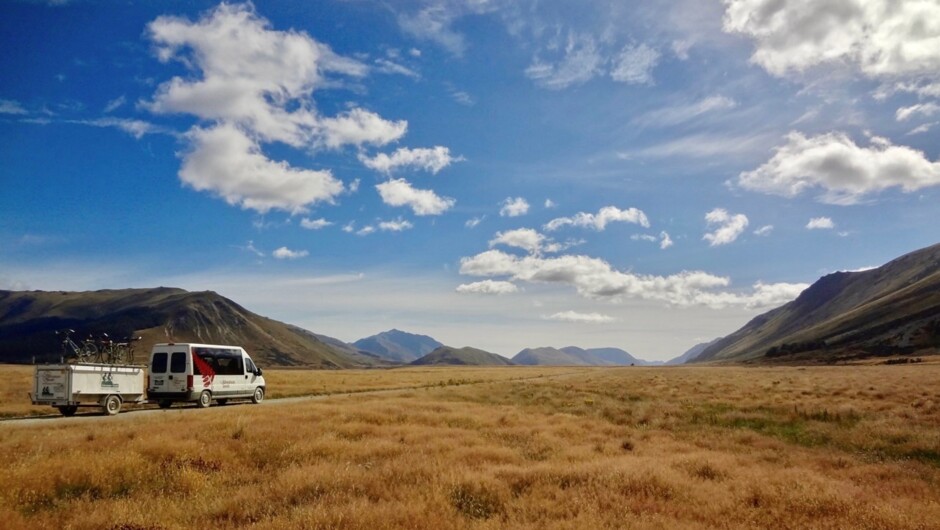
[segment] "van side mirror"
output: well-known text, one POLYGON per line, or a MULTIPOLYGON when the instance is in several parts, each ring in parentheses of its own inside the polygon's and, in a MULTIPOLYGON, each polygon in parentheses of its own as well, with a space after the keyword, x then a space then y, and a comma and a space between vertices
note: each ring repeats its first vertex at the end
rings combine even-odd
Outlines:
POLYGON ((254 374, 256 376, 261 376, 262 374, 263 373, 261 368, 260 367, 256 367, 254 374))

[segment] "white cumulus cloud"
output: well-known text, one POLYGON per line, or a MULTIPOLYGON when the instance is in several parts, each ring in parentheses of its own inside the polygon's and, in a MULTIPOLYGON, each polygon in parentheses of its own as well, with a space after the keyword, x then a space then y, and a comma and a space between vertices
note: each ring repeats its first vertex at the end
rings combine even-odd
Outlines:
POLYGON ((296 259, 308 256, 309 252, 305 250, 297 251, 291 250, 286 247, 281 247, 277 249, 271 254, 278 259, 296 259))
POLYGON ((623 210, 613 206, 607 206, 600 209, 596 214, 581 212, 572 217, 565 217, 553 219, 542 227, 550 232, 567 225, 590 228, 602 232, 610 222, 627 222, 649 228, 650 224, 648 219, 643 211, 633 207, 623 210))
POLYGON ((499 214, 505 217, 515 217, 524 215, 528 212, 530 205, 524 198, 520 197, 513 198, 508 196, 501 204, 502 204, 499 214))
POLYGON ((704 234, 703 239, 709 242, 710 246, 718 246, 732 243, 742 234, 747 227, 749 222, 745 214, 730 214, 724 209, 720 208, 716 208, 706 214, 705 219, 708 226, 714 231, 704 234))
POLYGON ((940 184, 940 163, 928 161, 924 153, 905 146, 896 146, 884 139, 873 138, 869 147, 859 146, 843 133, 829 133, 809 138, 799 132, 791 132, 787 137, 787 143, 777 148, 773 157, 757 169, 740 173, 736 184, 748 190, 787 197, 794 197, 810 189, 821 188, 823 192, 818 198, 821 202, 842 205, 859 203, 865 196, 880 192, 892 187, 899 187, 905 192, 912 192, 923 188, 940 184))
POLYGON ((615 269, 604 260, 582 255, 565 255, 553 257, 542 257, 537 255, 517 256, 495 249, 461 259, 460 274, 482 277, 504 277, 507 281, 562 284, 574 287, 578 293, 586 297, 611 299, 636 298, 658 301, 679 306, 701 305, 716 308, 733 306, 753 308, 770 307, 784 303, 796 297, 808 285, 787 283, 767 284, 760 282, 754 284, 750 291, 739 292, 728 290, 730 279, 699 271, 686 271, 668 276, 644 275, 615 269))
MULTIPOLYGON (((197 190, 211 192, 229 202, 264 213, 273 208, 296 213, 319 201, 332 201, 344 186, 327 170, 307 170, 269 159, 263 152, 263 144, 277 142, 303 149, 370 145, 381 146, 401 138, 407 130, 407 121, 388 121, 376 113, 356 107, 329 118, 319 115, 313 96, 316 90, 335 83, 338 76, 357 79, 367 75, 369 67, 359 61, 338 55, 303 31, 273 29, 270 22, 257 14, 252 4, 220 4, 195 20, 174 16, 160 16, 148 24, 146 32, 160 62, 179 61, 189 72, 184 76, 175 76, 159 85, 151 99, 140 104, 153 113, 186 113, 203 120, 183 137, 189 142, 179 174, 182 181, 197 190)), ((152 131, 146 124, 128 121, 100 122, 100 126, 116 126, 138 136, 152 131)))
POLYGON ((454 162, 463 161, 462 157, 455 157, 451 156, 449 148, 441 146, 436 146, 432 148, 418 148, 414 149, 400 148, 391 154, 380 153, 371 158, 362 154, 358 155, 360 160, 366 167, 388 174, 399 168, 412 168, 425 170, 435 174, 454 162))
POLYGON ((755 41, 755 50, 751 59, 773 75, 782 76, 824 64, 849 64, 870 78, 937 78, 940 71, 940 3, 935 1, 857 0, 821 1, 804 0, 790 1, 768 0, 725 0, 724 31, 744 34, 755 41))
POLYGON ((279 141, 295 146, 308 145, 317 132, 318 118, 311 99, 313 91, 324 84, 325 74, 333 73, 359 77, 366 75, 367 67, 357 61, 336 55, 331 49, 302 32, 272 30, 268 21, 257 15, 250 4, 221 4, 196 21, 174 16, 160 16, 148 25, 147 34, 156 46, 158 58, 164 62, 177 59, 199 76, 175 77, 159 86, 153 100, 144 104, 154 112, 172 112, 192 114, 207 120, 228 120, 236 123, 267 141, 279 141))
POLYGON ((304 211, 306 206, 318 202, 330 202, 343 191, 343 185, 327 170, 311 170, 294 168, 283 162, 275 162, 261 154, 259 144, 233 124, 221 124, 208 129, 194 128, 187 135, 192 147, 183 156, 183 164, 179 172, 180 179, 197 191, 208 191, 219 196, 231 204, 263 213, 276 208, 295 213, 304 211))
POLYGON ((498 232, 494 238, 488 243, 491 248, 497 245, 504 245, 523 249, 530 253, 538 253, 546 239, 545 236, 530 228, 521 228, 504 232, 498 232))
POLYGON ((331 148, 338 148, 344 145, 361 145, 368 144, 382 146, 399 139, 407 133, 407 122, 403 120, 397 121, 386 120, 377 114, 360 108, 355 108, 330 118, 323 118, 314 126, 319 135, 315 142, 331 148))
POLYGON ((415 189, 406 179, 393 179, 375 186, 378 191, 384 203, 391 206, 409 206, 415 214, 420 216, 431 215, 440 215, 452 207, 456 201, 451 198, 439 196, 431 190, 415 189))

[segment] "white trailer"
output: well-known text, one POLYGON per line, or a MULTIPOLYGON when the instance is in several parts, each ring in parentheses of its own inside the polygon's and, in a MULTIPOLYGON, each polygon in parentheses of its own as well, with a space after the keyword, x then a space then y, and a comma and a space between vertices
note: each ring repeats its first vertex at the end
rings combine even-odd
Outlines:
POLYGON ((124 403, 145 403, 145 370, 143 366, 90 363, 36 365, 33 391, 30 395, 33 405, 48 405, 58 408, 63 415, 72 416, 80 406, 100 406, 107 415, 115 415, 120 411, 124 403))

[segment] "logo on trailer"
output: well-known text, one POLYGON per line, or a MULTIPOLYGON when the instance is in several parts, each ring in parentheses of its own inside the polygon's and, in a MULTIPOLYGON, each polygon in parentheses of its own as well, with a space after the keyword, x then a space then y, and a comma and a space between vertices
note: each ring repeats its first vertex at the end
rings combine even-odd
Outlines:
POLYGON ((119 384, 113 382, 112 375, 111 373, 103 373, 101 383, 101 388, 117 389, 119 386, 119 384))

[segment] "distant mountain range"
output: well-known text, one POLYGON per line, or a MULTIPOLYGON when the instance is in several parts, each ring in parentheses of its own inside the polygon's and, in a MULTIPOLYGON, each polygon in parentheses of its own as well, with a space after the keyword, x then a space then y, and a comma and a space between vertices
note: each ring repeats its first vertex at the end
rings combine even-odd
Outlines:
POLYGON ((484 366, 496 366, 513 365, 511 361, 502 356, 471 347, 457 348, 445 346, 441 346, 428 354, 412 362, 411 365, 461 365, 484 366))
POLYGON ((428 336, 409 333, 394 329, 374 335, 358 340, 352 344, 355 348, 375 355, 386 360, 398 363, 410 363, 445 345, 428 336))
POLYGON ((153 344, 161 342, 192 342, 242 345, 260 365, 297 366, 324 368, 345 368, 388 365, 383 359, 360 352, 336 340, 252 313, 234 302, 213 292, 190 292, 180 289, 162 288, 103 290, 83 292, 0 291, 0 362, 29 363, 34 356, 39 360, 52 361, 60 357, 61 345, 54 331, 69 328, 76 330, 75 340, 79 342, 87 336, 107 333, 114 339, 138 335, 144 337, 136 348, 137 362, 145 362, 153 344))
MULTIPOLYGON (((142 335, 143 339, 137 348, 137 362, 144 362, 152 345, 159 342, 194 342, 243 345, 261 365, 336 368, 388 366, 410 363, 481 365, 510 364, 505 358, 474 348, 450 348, 430 337, 393 329, 349 344, 333 338, 261 316, 214 292, 194 292, 162 287, 150 289, 103 290, 86 292, 0 291, 0 362, 25 363, 34 358, 48 362, 60 357, 60 343, 54 331, 69 328, 76 329, 75 340, 106 332, 113 338, 142 335)), ((664 364, 689 362, 828 362, 873 356, 940 351, 940 244, 902 256, 881 267, 861 272, 839 272, 824 276, 789 303, 754 318, 741 329, 721 339, 694 347, 664 364)), ((590 366, 653 365, 665 363, 644 361, 618 348, 584 348, 569 346, 526 348, 512 358, 511 364, 590 366)))
POLYGON ((822 277, 791 302, 754 318, 742 328, 704 349, 694 361, 751 361, 829 362, 864 357, 920 352, 935 353, 940 349, 940 243, 905 255, 875 269, 858 272, 838 272, 822 277))
POLYGON ((585 349, 573 346, 561 348, 547 347, 529 348, 523 349, 512 358, 513 364, 524 365, 544 365, 593 366, 627 366, 631 365, 642 366, 663 363, 652 363, 636 358, 624 350, 617 348, 597 348, 585 349))

